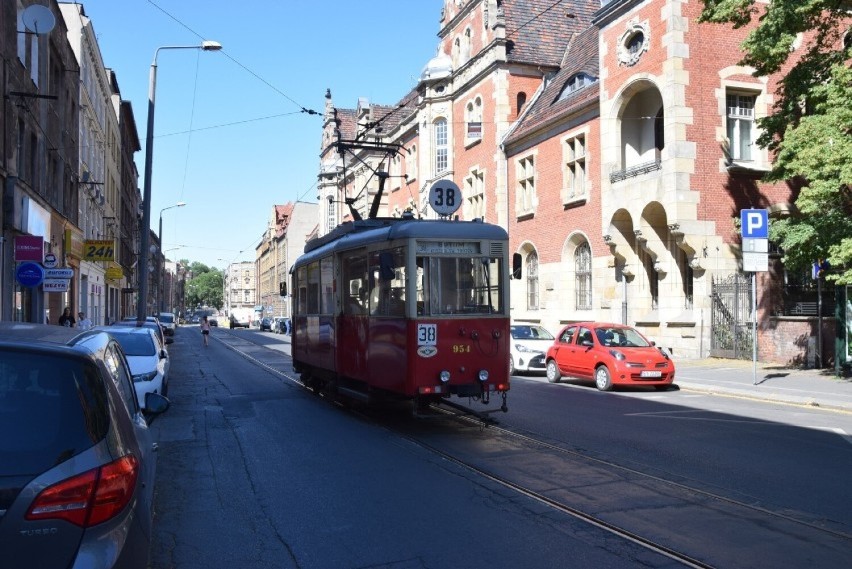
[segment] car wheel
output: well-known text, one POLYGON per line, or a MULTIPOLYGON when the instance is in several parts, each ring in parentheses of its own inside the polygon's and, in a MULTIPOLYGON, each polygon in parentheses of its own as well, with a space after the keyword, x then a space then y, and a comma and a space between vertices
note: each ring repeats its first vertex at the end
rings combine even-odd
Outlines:
POLYGON ((601 391, 608 391, 612 390, 613 386, 611 379, 610 373, 605 365, 600 365, 595 371, 595 383, 597 388, 601 391))
POLYGON ((546 375, 548 382, 553 383, 558 383, 560 380, 562 378, 555 360, 550 359, 547 363, 546 368, 546 375))
POLYGON ((510 356, 509 363, 509 374, 510 376, 515 375, 515 371, 514 360, 512 356, 510 356))

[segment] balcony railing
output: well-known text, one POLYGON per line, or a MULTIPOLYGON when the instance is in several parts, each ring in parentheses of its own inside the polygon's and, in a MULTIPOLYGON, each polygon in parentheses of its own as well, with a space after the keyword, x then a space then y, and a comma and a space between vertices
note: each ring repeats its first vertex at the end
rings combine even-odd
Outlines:
POLYGON ((657 158, 656 160, 638 165, 622 170, 614 171, 610 173, 610 182, 613 183, 620 181, 646 173, 659 170, 661 169, 661 161, 657 158))

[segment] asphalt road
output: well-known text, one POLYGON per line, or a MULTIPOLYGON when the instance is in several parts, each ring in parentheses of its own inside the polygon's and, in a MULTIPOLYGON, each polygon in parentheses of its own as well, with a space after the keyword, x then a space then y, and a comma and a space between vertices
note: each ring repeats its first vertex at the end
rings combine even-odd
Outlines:
POLYGON ((260 364, 279 366, 276 353, 241 345, 258 358, 254 364, 218 341, 222 334, 260 334, 256 332, 215 330, 209 347, 203 347, 196 327, 180 328, 172 345, 171 409, 153 423, 160 439, 152 568, 291 567, 322 569, 372 567, 409 569, 422 568, 578 567, 615 568, 641 564, 651 567, 674 567, 668 559, 549 509, 405 442, 386 429, 307 392, 282 375, 265 370, 260 364))
POLYGON ((180 328, 172 351, 171 409, 153 424, 161 440, 152 567, 389 567, 668 567, 682 564, 556 510, 418 446, 424 440, 517 481, 562 497, 617 524, 698 555, 699 559, 717 567, 799 567, 809 560, 821 567, 847 567, 852 561, 852 496, 846 479, 852 465, 852 445, 836 431, 852 432, 849 416, 680 391, 600 393, 587 385, 571 383, 552 385, 537 377, 514 378, 507 414, 499 414, 500 427, 535 438, 571 455, 570 460, 536 448, 519 447, 492 430, 445 423, 392 425, 337 406, 306 392, 294 381, 282 336, 248 330, 214 330, 210 347, 204 349, 196 327, 180 328), (746 504, 759 514, 724 519, 717 501, 746 504), (688 497, 673 496, 671 482, 681 485, 688 497), (646 508, 649 490, 656 495, 656 508, 646 508), (704 498, 693 504, 693 493, 704 498))

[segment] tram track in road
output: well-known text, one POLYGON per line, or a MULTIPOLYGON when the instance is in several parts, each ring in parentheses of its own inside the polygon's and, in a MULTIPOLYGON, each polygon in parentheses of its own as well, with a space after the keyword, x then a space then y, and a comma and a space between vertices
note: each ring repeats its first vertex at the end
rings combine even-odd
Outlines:
POLYGON ((738 559, 737 547, 742 547, 741 537, 751 535, 755 543, 770 544, 778 561, 754 566, 805 566, 814 548, 833 560, 815 564, 821 567, 845 567, 852 556, 852 534, 820 525, 802 517, 776 511, 701 488, 652 474, 580 451, 569 449, 541 438, 448 412, 457 424, 466 423, 474 438, 472 446, 480 451, 478 456, 470 453, 458 437, 432 436, 428 429, 394 430, 415 444, 477 474, 583 521, 692 567, 742 567, 750 564, 738 559), (661 535, 660 528, 670 528, 668 535, 661 535), (699 520, 702 516, 709 518, 705 524, 699 520), (731 551, 720 554, 728 546, 731 551), (596 502, 603 495, 603 503, 596 502))
MULTIPOLYGON (((438 419, 417 419, 398 411, 386 412, 354 405, 347 410, 386 429, 426 452, 475 475, 574 519, 688 567, 799 566, 809 564, 824 567, 840 566, 836 560, 852 554, 852 534, 835 530, 794 514, 773 510, 680 481, 653 474, 578 450, 562 446, 534 433, 524 433, 440 408, 438 419), (766 564, 745 562, 739 556, 756 555, 743 548, 743 536, 751 536, 744 541, 763 545, 766 564), (808 548, 816 552, 816 562, 806 552, 808 548)), ((265 347, 248 341, 252 346, 228 346, 260 366, 297 386, 305 387, 294 374, 279 368, 277 356, 272 363, 257 352, 265 347)), ((290 357, 278 352, 283 363, 290 357)))

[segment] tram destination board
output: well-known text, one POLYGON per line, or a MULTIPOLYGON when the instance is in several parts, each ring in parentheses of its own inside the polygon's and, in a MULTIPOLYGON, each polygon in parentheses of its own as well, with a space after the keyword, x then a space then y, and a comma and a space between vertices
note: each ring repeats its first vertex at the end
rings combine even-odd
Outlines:
POLYGON ((442 253, 449 254, 480 254, 481 251, 479 242, 451 241, 442 241, 438 242, 417 242, 417 254, 438 254, 442 253))

